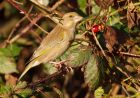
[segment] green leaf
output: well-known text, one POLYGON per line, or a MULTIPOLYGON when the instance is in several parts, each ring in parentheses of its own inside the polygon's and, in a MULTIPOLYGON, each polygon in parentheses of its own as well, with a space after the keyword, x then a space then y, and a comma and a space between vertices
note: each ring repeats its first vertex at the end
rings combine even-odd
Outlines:
POLYGON ((102 59, 96 56, 95 55, 95 54, 91 56, 86 66, 85 67, 84 76, 86 85, 87 83, 91 90, 93 90, 98 86, 101 76, 100 78, 101 74, 102 70, 103 72, 103 67, 101 63, 102 62, 104 61, 100 60, 102 59))
POLYGON ((21 89, 26 87, 27 86, 27 82, 23 81, 24 82, 21 81, 19 82, 18 83, 15 87, 14 89, 21 89))
POLYGON ((94 93, 95 97, 96 98, 102 98, 102 96, 104 93, 104 89, 101 87, 100 87, 96 89, 94 93))
POLYGON ((11 93, 12 89, 10 85, 3 85, 5 86, 0 86, 0 94, 2 98, 7 98, 9 97, 7 96, 11 93), (4 97, 2 97, 2 96, 3 96, 4 97))
POLYGON ((57 71, 57 69, 54 64, 49 63, 45 63, 47 64, 44 64, 43 69, 44 72, 48 74, 52 74, 57 71))
POLYGON ((15 44, 12 44, 8 46, 7 49, 10 50, 11 53, 13 57, 18 56, 19 55, 22 48, 15 44))
POLYGON ((72 50, 68 57, 67 58, 68 62, 67 60, 67 65, 71 67, 77 67, 82 65, 88 62, 89 59, 91 54, 91 49, 88 49, 89 47, 85 49, 79 49, 79 48, 72 50))
POLYGON ((95 15, 99 14, 100 8, 95 2, 96 1, 92 0, 92 7, 93 5, 92 11, 93 15, 95 15))
POLYGON ((0 73, 3 74, 7 74, 15 72, 18 72, 16 68, 16 64, 15 61, 12 57, 0 56, 0 73))
POLYGON ((22 89, 22 91, 17 94, 23 98, 29 98, 29 97, 32 93, 33 91, 31 89, 27 88, 26 89, 22 89))
POLYGON ((8 50, 10 49, 4 48, 0 48, 0 56, 7 56, 11 57, 12 55, 10 51, 8 50))
POLYGON ((87 5, 86 0, 78 0, 78 4, 81 11, 82 10, 85 14, 86 12, 86 3, 87 5))
POLYGON ((10 45, 6 48, 0 48, 0 57, 1 55, 5 56, 9 56, 9 57, 13 56, 14 57, 19 55, 22 48, 15 44, 12 44, 10 45))
POLYGON ((15 56, 18 56, 21 50, 21 47, 20 47, 15 44, 12 44, 10 45, 6 48, 0 48, 0 66, 1 70, 0 68, 0 73, 5 74, 13 73, 14 72, 18 72, 16 68, 16 63, 14 59, 15 56))

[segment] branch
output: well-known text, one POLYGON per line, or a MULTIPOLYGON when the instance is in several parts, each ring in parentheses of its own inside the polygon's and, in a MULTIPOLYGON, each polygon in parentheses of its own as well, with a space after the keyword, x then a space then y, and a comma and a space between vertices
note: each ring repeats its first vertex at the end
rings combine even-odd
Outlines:
POLYGON ((38 82, 31 83, 28 85, 26 86, 31 88, 34 87, 35 87, 39 84, 43 83, 48 84, 52 82, 53 81, 54 81, 59 78, 62 78, 63 75, 64 77, 65 73, 66 75, 68 71, 68 67, 67 66, 63 64, 61 69, 58 71, 52 74, 47 76, 47 77, 37 81, 38 82))
POLYGON ((140 55, 130 53, 124 52, 117 52, 117 53, 122 55, 131 57, 140 58, 140 55))

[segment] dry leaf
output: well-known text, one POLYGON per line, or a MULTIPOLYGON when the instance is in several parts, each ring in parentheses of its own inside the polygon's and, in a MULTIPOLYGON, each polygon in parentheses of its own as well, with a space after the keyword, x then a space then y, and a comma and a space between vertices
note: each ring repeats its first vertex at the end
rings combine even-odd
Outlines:
POLYGON ((130 29, 135 26, 139 24, 140 16, 139 17, 140 13, 139 9, 136 8, 132 2, 130 3, 129 3, 127 11, 127 15, 128 27, 130 29))
POLYGON ((106 32, 104 34, 105 41, 106 43, 106 47, 108 48, 109 52, 112 52, 114 48, 115 45, 121 45, 126 42, 126 41, 128 38, 127 34, 124 32, 122 32, 110 26, 106 26, 106 32))
POLYGON ((95 0, 95 3, 99 6, 104 9, 107 9, 113 2, 113 0, 95 0))

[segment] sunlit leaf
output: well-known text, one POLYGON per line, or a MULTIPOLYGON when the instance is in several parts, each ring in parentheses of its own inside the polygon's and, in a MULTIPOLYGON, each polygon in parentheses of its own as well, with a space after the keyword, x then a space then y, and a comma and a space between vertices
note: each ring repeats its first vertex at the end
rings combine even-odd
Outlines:
POLYGON ((7 47, 7 48, 11 53, 13 57, 18 56, 22 48, 15 44, 12 44, 7 47))
POLYGON ((8 96, 8 94, 10 94, 12 90, 11 86, 10 85, 6 85, 4 86, 0 86, 0 96, 3 98, 9 97, 8 96))
POLYGON ((28 88, 24 89, 20 92, 17 94, 23 98, 28 98, 29 95, 31 95, 33 90, 32 90, 28 88))
POLYGON ((84 74, 85 80, 86 84, 87 83, 91 90, 94 90, 96 88, 100 81, 102 73, 100 73, 104 71, 103 66, 101 63, 103 63, 103 60, 100 58, 94 55, 92 55, 89 60, 85 68, 84 74))
POLYGON ((85 14, 86 10, 85 11, 86 8, 86 3, 87 5, 86 0, 78 0, 78 4, 81 11, 82 10, 85 14))
POLYGON ((14 59, 11 57, 1 56, 0 59, 0 73, 5 74, 13 73, 14 72, 18 72, 16 68, 16 64, 14 59))
POLYGON ((77 67, 82 65, 86 63, 87 63, 87 62, 89 59, 91 54, 91 50, 87 48, 88 49, 80 49, 76 48, 78 49, 73 50, 69 55, 67 58, 68 62, 67 61, 67 65, 73 67, 77 67))
POLYGON ((57 69, 54 64, 49 63, 45 63, 47 64, 44 64, 43 69, 44 72, 48 74, 52 74, 57 71, 57 69))
POLYGON ((102 98, 102 96, 104 93, 104 91, 102 87, 100 87, 96 89, 94 93, 95 97, 96 98, 102 98))
POLYGON ((14 89, 21 89, 26 87, 27 86, 27 82, 23 81, 24 82, 20 81, 16 86, 14 89))

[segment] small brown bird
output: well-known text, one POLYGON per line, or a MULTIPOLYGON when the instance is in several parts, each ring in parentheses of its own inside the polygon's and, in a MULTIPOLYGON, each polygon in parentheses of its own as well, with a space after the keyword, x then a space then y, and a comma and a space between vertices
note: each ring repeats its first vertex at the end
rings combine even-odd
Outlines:
POLYGON ((38 48, 37 48, 32 57, 29 64, 27 66, 24 71, 21 75, 18 80, 20 80, 27 72, 29 70, 33 67, 37 66, 42 63, 46 63, 55 59, 61 55, 68 49, 70 45, 72 40, 74 40, 74 36, 75 28, 77 23, 82 20, 82 17, 77 14, 78 13, 72 12, 68 12, 70 13, 67 13, 62 17, 61 24, 57 24, 55 28, 45 37, 38 48))

